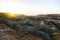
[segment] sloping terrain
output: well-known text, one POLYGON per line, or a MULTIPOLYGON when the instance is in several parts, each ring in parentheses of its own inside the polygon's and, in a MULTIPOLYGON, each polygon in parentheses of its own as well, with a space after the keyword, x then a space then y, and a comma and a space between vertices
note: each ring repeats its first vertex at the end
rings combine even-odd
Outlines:
POLYGON ((17 29, 12 29, 7 26, 3 24, 0 24, 0 40, 42 40, 42 38, 33 36, 27 33, 21 31, 15 30, 17 29))
MULTIPOLYGON (((60 25, 59 24, 60 24, 60 21, 57 20, 58 19, 54 20, 54 19, 52 20, 52 18, 48 17, 46 20, 44 17, 42 18, 41 17, 37 17, 37 16, 23 16, 23 15, 22 16, 17 16, 13 18, 9 18, 9 17, 7 17, 7 15, 3 14, 0 15, 0 40, 43 40, 43 39, 46 40, 47 39, 47 40, 60 40, 60 29, 59 28, 60 28, 60 25), (49 39, 51 37, 51 39, 49 39), (34 33, 32 34, 32 33, 34 33), (50 18, 50 19, 49 18, 50 18), (56 20, 57 20, 57 21, 56 20), (57 21, 58 21, 58 22, 57 21), (34 35, 35 34, 35 35, 34 35)), ((51 16, 51 15, 50 16, 51 16)))

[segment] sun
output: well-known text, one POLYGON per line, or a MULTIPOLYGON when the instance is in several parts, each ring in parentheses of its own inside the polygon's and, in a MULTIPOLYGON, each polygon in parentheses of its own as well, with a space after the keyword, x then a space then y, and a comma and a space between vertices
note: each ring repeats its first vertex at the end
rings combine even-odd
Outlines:
POLYGON ((17 4, 19 3, 11 2, 1 2, 0 5, 0 12, 7 12, 15 14, 18 13, 22 13, 23 6, 21 2, 21 5, 17 4))

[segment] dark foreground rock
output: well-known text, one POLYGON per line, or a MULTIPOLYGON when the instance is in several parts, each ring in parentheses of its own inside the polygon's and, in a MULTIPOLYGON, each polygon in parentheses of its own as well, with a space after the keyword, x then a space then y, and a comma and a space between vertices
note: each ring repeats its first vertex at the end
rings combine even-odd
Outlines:
POLYGON ((0 40, 44 40, 42 38, 33 36, 28 33, 16 30, 17 29, 12 29, 3 24, 0 24, 0 40))

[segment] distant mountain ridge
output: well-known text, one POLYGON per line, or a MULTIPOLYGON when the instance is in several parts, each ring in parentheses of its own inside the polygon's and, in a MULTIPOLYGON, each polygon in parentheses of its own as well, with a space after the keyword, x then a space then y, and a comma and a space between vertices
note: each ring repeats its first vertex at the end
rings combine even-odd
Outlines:
POLYGON ((46 15, 38 15, 38 17, 41 17, 47 19, 45 18, 50 19, 60 19, 60 14, 48 14, 46 15))

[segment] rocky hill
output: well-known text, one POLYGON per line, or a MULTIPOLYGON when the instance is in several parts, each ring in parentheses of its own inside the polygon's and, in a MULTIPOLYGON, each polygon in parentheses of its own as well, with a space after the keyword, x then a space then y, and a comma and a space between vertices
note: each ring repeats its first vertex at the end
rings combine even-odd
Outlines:
MULTIPOLYGON (((56 22, 56 21, 52 21, 52 20, 50 20, 51 18, 49 19, 49 16, 47 20, 43 16, 41 17, 41 16, 25 16, 25 15, 21 15, 19 16, 18 14, 17 16, 14 15, 14 16, 7 17, 8 15, 6 13, 4 14, 4 13, 3 14, 2 13, 0 14, 0 33, 1 35, 0 35, 0 38, 1 40, 60 40, 60 29, 59 28, 60 28, 60 25, 59 25, 60 23, 56 22), (12 17, 11 19, 10 17, 12 17), (49 21, 48 20, 49 20, 49 21)), ((54 20, 54 19, 53 19, 54 20)))

